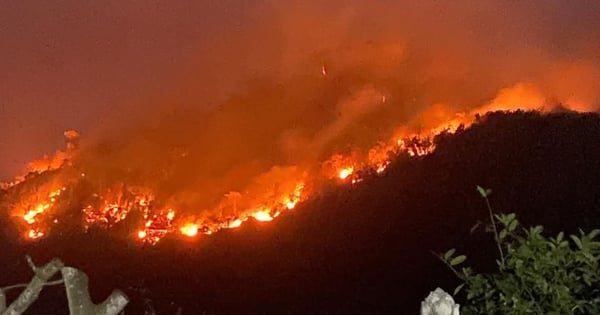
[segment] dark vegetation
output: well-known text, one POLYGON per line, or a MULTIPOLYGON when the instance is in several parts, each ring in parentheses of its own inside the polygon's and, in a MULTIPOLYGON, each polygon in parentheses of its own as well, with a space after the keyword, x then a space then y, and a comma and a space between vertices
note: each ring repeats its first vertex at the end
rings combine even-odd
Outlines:
MULTIPOLYGON (((484 116, 480 122, 456 135, 441 136, 436 139, 438 147, 435 153, 422 159, 398 158, 384 176, 368 178, 360 184, 329 189, 272 223, 248 223, 238 230, 228 231, 190 241, 175 236, 166 239, 154 247, 141 247, 128 240, 98 231, 83 234, 74 232, 48 238, 36 244, 20 244, 11 231, 0 233, 0 284, 9 285, 26 281, 30 272, 23 258, 28 253, 38 262, 57 257, 89 274, 92 296, 102 299, 115 288, 122 289, 132 300, 125 314, 141 314, 151 305, 160 314, 175 314, 180 307, 183 314, 330 314, 373 313, 417 314, 421 300, 438 285, 451 292, 459 282, 430 251, 440 252, 452 247, 469 254, 470 265, 482 272, 493 269, 497 255, 492 235, 479 230, 470 235, 470 228, 478 221, 487 222, 488 212, 475 188, 477 184, 495 190, 489 198, 496 212, 516 212, 524 226, 543 224, 549 236, 561 231, 575 233, 578 227, 588 231, 600 226, 600 117, 595 114, 557 113, 546 115, 530 112, 519 112, 514 114, 495 113, 484 116)), ((66 298, 60 289, 46 288, 29 314, 62 314, 66 308, 66 298)), ((10 231, 7 219, 0 217, 0 223, 10 231)))

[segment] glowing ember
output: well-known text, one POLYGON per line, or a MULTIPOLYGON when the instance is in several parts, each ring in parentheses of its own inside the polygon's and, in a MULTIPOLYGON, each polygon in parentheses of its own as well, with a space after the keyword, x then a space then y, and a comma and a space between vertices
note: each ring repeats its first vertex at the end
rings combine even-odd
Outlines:
POLYGON ((380 174, 384 172, 389 164, 383 164, 385 165, 381 165, 377 167, 376 172, 376 173, 380 174))
POLYGON ((198 225, 193 223, 188 223, 186 224, 180 228, 181 233, 187 236, 192 237, 196 236, 198 234, 199 228, 198 230, 198 225))
POLYGON ((295 208, 296 205, 296 201, 289 201, 287 202, 286 203, 286 208, 290 210, 295 208))
POLYGON ((175 211, 174 211, 171 209, 169 209, 167 215, 167 219, 170 221, 174 219, 175 215, 175 211))
POLYGON ((352 179, 351 183, 354 184, 356 184, 361 182, 364 180, 361 178, 356 178, 352 179))
POLYGON ((304 185, 305 184, 301 183, 296 185, 294 192, 284 200, 282 204, 289 210, 291 210, 295 208, 297 204, 300 200, 302 192, 304 188, 304 185))
POLYGON ((23 215, 23 219, 29 224, 33 224, 36 222, 35 217, 39 214, 43 213, 44 211, 50 207, 50 204, 46 203, 45 204, 41 204, 36 207, 35 208, 30 210, 23 215))
POLYGON ((243 221, 241 219, 237 219, 235 220, 230 222, 227 226, 227 228, 236 228, 242 225, 243 221))
POLYGON ((30 229, 27 233, 27 236, 28 238, 33 240, 38 239, 44 236, 45 234, 45 233, 34 229, 30 229))
POLYGON ((143 239, 146 238, 147 234, 148 233, 144 230, 140 230, 139 232, 138 230, 137 236, 139 239, 143 239))
POLYGON ((48 229, 42 225, 44 218, 40 217, 54 206, 58 198, 66 189, 66 187, 62 187, 62 188, 52 191, 47 195, 47 199, 45 201, 39 202, 37 196, 29 196, 25 198, 17 205, 15 210, 22 213, 21 217, 29 227, 25 234, 26 238, 32 240, 38 239, 44 237, 47 233, 40 231, 48 229), (30 203, 30 202, 36 204, 33 206, 22 206, 30 203))
POLYGON ((352 167, 347 167, 349 168, 345 168, 339 171, 338 177, 342 180, 344 180, 349 177, 349 176, 353 174, 354 170, 354 168, 352 167))
POLYGON ((273 217, 266 211, 262 210, 257 212, 256 212, 252 215, 256 220, 261 221, 269 221, 273 220, 273 217))

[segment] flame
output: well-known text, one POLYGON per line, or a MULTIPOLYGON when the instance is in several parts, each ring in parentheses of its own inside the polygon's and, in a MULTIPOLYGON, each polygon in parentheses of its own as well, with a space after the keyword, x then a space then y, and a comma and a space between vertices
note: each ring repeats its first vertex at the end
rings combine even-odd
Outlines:
POLYGON ((272 221, 273 220, 273 216, 267 211, 265 210, 261 210, 256 212, 252 215, 257 221, 261 221, 263 222, 268 221, 272 221))
POLYGON ((352 175, 354 171, 354 167, 346 167, 348 168, 344 168, 339 171, 338 176, 341 180, 345 180, 347 178, 351 175, 352 175))
POLYGON ((225 227, 230 228, 235 228, 240 227, 243 223, 244 221, 240 219, 236 219, 232 221, 225 227))
MULTIPOLYGON (((475 110, 465 113, 453 113, 443 104, 434 104, 419 117, 396 130, 388 141, 381 141, 367 151, 354 150, 347 154, 336 153, 323 162, 320 169, 315 170, 293 166, 295 176, 289 176, 285 167, 275 168, 265 175, 261 183, 242 192, 232 190, 217 201, 215 207, 207 210, 206 216, 190 217, 190 210, 168 200, 156 200, 159 193, 147 187, 115 183, 111 186, 100 188, 81 202, 85 229, 95 224, 108 229, 126 219, 132 212, 141 214, 141 219, 136 223, 134 235, 142 243, 155 244, 168 234, 178 232, 190 238, 203 234, 210 235, 222 229, 236 229, 252 218, 258 221, 269 222, 291 210, 297 209, 299 204, 312 197, 312 192, 319 188, 323 181, 334 182, 338 184, 357 184, 363 181, 365 174, 382 175, 387 171, 394 157, 403 155, 410 158, 419 158, 433 153, 436 148, 432 138, 441 133, 454 133, 472 124, 479 112, 496 109, 515 109, 523 100, 537 104, 544 100, 536 88, 524 83, 500 91, 495 99, 475 110), (414 133, 415 125, 419 126, 419 133, 414 133)), ((63 182, 58 179, 18 196, 18 200, 12 208, 13 215, 17 217, 25 238, 31 240, 41 239, 51 233, 52 222, 56 223, 62 201, 67 199, 65 191, 75 191, 81 181, 87 181, 93 176, 73 167, 68 160, 77 148, 78 133, 65 134, 69 142, 67 150, 56 155, 52 160, 44 159, 32 162, 39 172, 57 168, 74 169, 73 176, 63 182)), ((16 181, 5 186, 10 188, 16 181)))
MULTIPOLYGON (((82 209, 86 228, 96 224, 108 228, 127 218, 132 211, 141 212, 143 220, 136 234, 137 239, 147 244, 155 244, 168 234, 178 230, 182 234, 189 237, 195 237, 201 233, 209 235, 222 229, 234 229, 239 227, 251 217, 258 221, 269 222, 280 216, 283 212, 298 208, 297 204, 311 196, 305 189, 306 185, 305 179, 280 186, 275 195, 269 194, 259 195, 254 205, 241 206, 248 195, 233 191, 224 196, 234 212, 232 216, 221 216, 198 224, 199 220, 195 219, 174 223, 177 212, 174 208, 159 208, 155 201, 155 192, 145 187, 127 186, 123 183, 116 184, 93 196, 88 205, 82 209)), ((430 134, 416 136, 403 131, 389 143, 379 143, 364 156, 354 152, 349 155, 337 154, 331 157, 323 171, 330 178, 336 178, 344 182, 355 184, 363 181, 362 175, 364 170, 370 169, 376 174, 381 174, 386 171, 394 154, 404 153, 412 157, 424 156, 433 152, 435 147, 428 139, 435 132, 454 132, 463 121, 457 120, 431 130, 430 134)), ((44 200, 29 208, 23 213, 22 218, 30 227, 25 234, 28 239, 38 239, 47 235, 46 231, 42 232, 42 227, 39 223, 38 217, 54 206, 55 202, 68 187, 64 187, 51 191, 44 200)), ((80 172, 82 180, 85 176, 80 172)))
POLYGON ((40 204, 34 209, 32 209, 28 211, 23 215, 23 219, 29 224, 33 224, 36 222, 35 218, 37 215, 42 213, 50 207, 50 203, 43 203, 45 204, 40 204))
POLYGON ((289 210, 291 210, 295 208, 297 201, 293 201, 291 200, 286 202, 286 208, 289 210))
POLYGON ((167 216, 167 220, 172 221, 174 219, 175 215, 175 211, 171 209, 169 209, 166 218, 167 216))
MULTIPOLYGON (((234 229, 239 227, 251 217, 258 221, 269 222, 280 216, 284 212, 296 209, 300 202, 310 197, 310 193, 305 190, 305 178, 281 185, 275 194, 258 194, 254 204, 244 204, 249 194, 232 191, 224 196, 228 206, 233 208, 233 216, 221 215, 215 219, 202 220, 194 219, 174 223, 178 212, 173 208, 157 207, 155 192, 149 188, 136 186, 127 186, 123 183, 116 184, 93 196, 88 205, 82 209, 86 228, 92 225, 98 225, 108 228, 127 218, 132 211, 141 212, 143 220, 136 233, 137 239, 147 244, 155 244, 168 234, 177 231, 188 237, 195 237, 201 233, 209 235, 222 229, 234 229)), ((384 174, 395 154, 406 154, 411 157, 425 156, 433 152, 436 146, 429 139, 439 132, 454 132, 465 122, 458 118, 437 126, 428 132, 416 135, 401 129, 389 143, 380 142, 364 155, 354 152, 348 155, 336 154, 329 159, 323 169, 323 175, 353 184, 362 183, 364 171, 370 170, 376 174, 384 174)), ((40 239, 48 234, 42 231, 38 218, 54 206, 57 200, 67 188, 62 186, 60 189, 51 191, 44 200, 29 208, 23 213, 22 218, 30 227, 25 234, 28 239, 40 239)), ((83 179, 87 176, 77 176, 83 179)))
POLYGON ((295 208, 298 202, 300 202, 301 197, 305 186, 304 183, 297 183, 295 187, 294 192, 283 201, 283 203, 288 210, 291 210, 295 208))
POLYGON ((36 223, 36 216, 40 215, 53 206, 56 201, 57 197, 60 196, 63 191, 66 190, 66 186, 52 192, 48 196, 48 201, 40 203, 34 207, 27 210, 22 216, 26 223, 30 225, 36 223))
POLYGON ((199 228, 197 224, 193 223, 185 223, 180 229, 181 233, 189 237, 193 237, 197 235, 199 231, 199 228))
POLYGON ((34 229, 30 229, 27 233, 26 237, 32 240, 35 240, 43 237, 45 234, 44 232, 34 229))

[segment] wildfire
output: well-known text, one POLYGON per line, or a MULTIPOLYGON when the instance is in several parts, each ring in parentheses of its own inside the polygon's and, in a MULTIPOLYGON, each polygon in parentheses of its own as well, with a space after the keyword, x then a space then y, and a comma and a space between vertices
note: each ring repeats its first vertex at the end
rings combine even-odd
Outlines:
MULTIPOLYGON (((246 209, 239 208, 246 195, 233 191, 225 195, 228 205, 233 208, 233 215, 223 216, 216 220, 212 219, 205 221, 196 219, 175 223, 176 209, 158 207, 155 201, 155 192, 145 187, 127 186, 123 183, 117 184, 93 196, 82 210, 86 229, 95 224, 108 228, 126 219, 131 212, 141 213, 143 220, 135 234, 137 240, 150 244, 155 244, 168 234, 177 231, 188 237, 197 237, 200 233, 209 235, 222 229, 234 229, 239 227, 250 218, 263 222, 272 221, 286 211, 294 210, 300 202, 311 196, 305 190, 306 185, 304 178, 291 185, 287 184, 279 187, 275 196, 267 194, 265 198, 256 200, 254 206, 248 205, 246 209)), ((328 178, 334 178, 354 184, 361 182, 363 171, 369 169, 378 174, 384 173, 389 165, 393 154, 404 153, 414 157, 430 154, 434 149, 433 144, 426 138, 406 136, 393 141, 389 144, 380 143, 369 151, 367 155, 362 157, 354 153, 347 156, 339 154, 333 156, 324 172, 334 171, 328 178)), ((68 187, 62 187, 50 192, 45 200, 27 208, 22 217, 26 224, 30 225, 25 234, 28 239, 39 239, 45 237, 49 231, 37 219, 54 206, 57 200, 68 187)), ((78 176, 83 180, 86 176, 78 176)))
POLYGON ((291 210, 295 208, 297 204, 301 199, 301 196, 305 186, 304 183, 300 183, 296 185, 296 186, 293 193, 291 195, 284 199, 283 203, 288 210, 291 210))
POLYGON ((33 224, 36 222, 35 218, 37 215, 42 213, 50 207, 52 205, 49 203, 43 203, 45 204, 40 204, 34 209, 32 209, 28 211, 23 215, 23 219, 28 223, 26 224, 33 224))
POLYGON ((297 202, 291 200, 286 202, 286 208, 289 210, 291 210, 295 208, 297 202))
MULTIPOLYGON (((320 170, 295 173, 284 180, 279 179, 288 175, 282 168, 273 170, 285 176, 275 176, 280 182, 275 183, 271 177, 266 176, 266 185, 259 186, 262 191, 251 190, 242 192, 232 191, 224 195, 213 209, 207 209, 207 216, 190 216, 190 210, 164 206, 165 200, 157 201, 157 192, 146 187, 132 186, 121 183, 100 190, 80 201, 85 205, 82 210, 85 229, 95 224, 105 228, 110 228, 129 217, 132 212, 141 216, 132 235, 143 243, 155 244, 168 234, 178 232, 185 236, 192 238, 201 234, 210 235, 222 229, 234 229, 240 227, 251 218, 263 222, 271 221, 288 211, 298 208, 299 204, 311 197, 312 193, 323 180, 340 184, 356 184, 363 181, 365 174, 383 175, 388 169, 393 158, 402 155, 412 158, 417 158, 431 154, 435 149, 435 145, 431 139, 441 133, 454 133, 473 122, 475 111, 448 119, 432 128, 416 133, 410 132, 408 128, 401 128, 386 142, 380 142, 366 152, 353 152, 346 154, 334 154, 329 159, 324 161, 320 170)), ((13 212, 20 220, 24 237, 30 240, 36 240, 45 237, 52 232, 49 222, 57 223, 58 219, 48 216, 49 212, 55 214, 67 190, 74 191, 80 181, 87 181, 90 176, 83 172, 77 171, 76 179, 71 179, 68 185, 64 183, 59 186, 54 183, 33 189, 31 193, 24 193, 13 208, 13 212)), ((66 152, 71 155, 76 151, 78 134, 68 134, 70 143, 66 152)), ((72 167, 66 163, 51 166, 45 161, 47 169, 72 167)))
POLYGON ((226 228, 230 228, 231 229, 236 228, 242 225, 244 221, 240 219, 236 219, 230 222, 226 225, 226 228))
POLYGON ((27 224, 32 224, 36 223, 36 216, 43 213, 48 209, 53 206, 56 201, 57 197, 60 196, 63 191, 66 190, 66 186, 52 192, 48 196, 48 200, 39 204, 32 208, 28 209, 26 213, 22 215, 27 224))
POLYGON ((149 208, 154 199, 154 195, 146 189, 142 189, 138 187, 131 187, 127 189, 123 188, 122 185, 117 185, 109 189, 100 195, 96 195, 96 200, 91 204, 85 207, 83 210, 86 228, 95 224, 109 227, 125 219, 132 210, 136 210, 141 212, 147 217, 149 212, 149 208))
POLYGON ((44 236, 46 234, 43 232, 35 229, 31 229, 27 232, 26 237, 33 240, 38 239, 44 236))
POLYGON ((197 235, 199 231, 199 228, 197 224, 193 223, 185 223, 180 229, 181 233, 186 236, 191 237, 193 237, 197 235))
POLYGON ((67 188, 62 186, 61 188, 50 191, 43 200, 40 201, 37 195, 31 195, 24 198, 17 203, 13 210, 14 213, 21 213, 19 216, 27 227, 27 231, 25 234, 26 238, 32 240, 40 239, 47 234, 41 230, 45 230, 43 223, 46 219, 46 215, 56 204, 59 198, 67 188))
POLYGON ((354 168, 352 167, 346 167, 348 168, 344 168, 339 171, 338 176, 341 180, 344 180, 354 173, 354 168))
POLYGON ((273 216, 267 211, 265 210, 261 210, 256 212, 252 215, 256 220, 261 221, 271 221, 273 220, 273 216))
POLYGON ((173 221, 175 217, 175 212, 173 209, 169 209, 166 211, 159 211, 158 213, 151 215, 148 210, 144 214, 144 218, 146 221, 144 225, 144 229, 138 232, 138 238, 146 242, 151 244, 155 244, 174 229, 173 221))
MULTIPOLYGON (((150 244, 155 244, 168 234, 177 231, 188 237, 197 237, 200 233, 209 235, 222 229, 234 229, 239 227, 250 218, 263 222, 272 221, 284 212, 297 208, 298 203, 311 196, 305 192, 305 181, 301 180, 292 185, 281 186, 278 191, 279 197, 275 196, 275 200, 264 199, 260 199, 246 210, 240 208, 241 201, 245 198, 244 194, 233 191, 225 195, 233 209, 234 215, 204 222, 196 219, 175 223, 176 209, 156 207, 155 192, 147 188, 135 186, 127 186, 123 183, 115 185, 98 194, 94 194, 89 203, 82 211, 86 229, 95 224, 108 228, 127 218, 132 211, 140 213, 143 219, 135 235, 138 240, 150 244)), ((433 152, 434 148, 432 144, 417 137, 406 137, 389 144, 379 144, 370 150, 364 161, 358 155, 346 156, 338 154, 332 157, 329 163, 336 174, 332 177, 355 184, 363 180, 360 170, 371 169, 377 174, 384 173, 390 163, 391 157, 390 152, 404 152, 410 156, 422 156, 433 152)), ((49 193, 46 200, 26 208, 22 216, 26 224, 30 226, 24 235, 29 239, 39 239, 45 237, 48 231, 37 219, 54 206, 57 200, 68 187, 62 187, 49 193)), ((77 176, 83 179, 87 176, 77 176)))

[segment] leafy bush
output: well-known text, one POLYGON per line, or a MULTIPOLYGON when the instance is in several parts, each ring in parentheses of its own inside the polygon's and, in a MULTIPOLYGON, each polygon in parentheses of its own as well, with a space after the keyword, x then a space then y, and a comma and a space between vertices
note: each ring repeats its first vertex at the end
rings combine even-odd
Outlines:
POLYGON ((490 274, 475 273, 471 267, 462 267, 466 259, 466 255, 455 255, 455 250, 451 249, 439 256, 463 282, 453 291, 456 296, 462 289, 465 300, 461 312, 465 314, 600 314, 600 242, 595 240, 600 234, 600 230, 594 230, 587 234, 580 230, 578 235, 571 235, 567 238, 562 231, 555 238, 543 236, 543 227, 522 228, 514 213, 494 215, 487 198, 491 191, 478 187, 479 192, 485 200, 490 214, 491 222, 500 257, 497 261, 498 272, 490 274))

